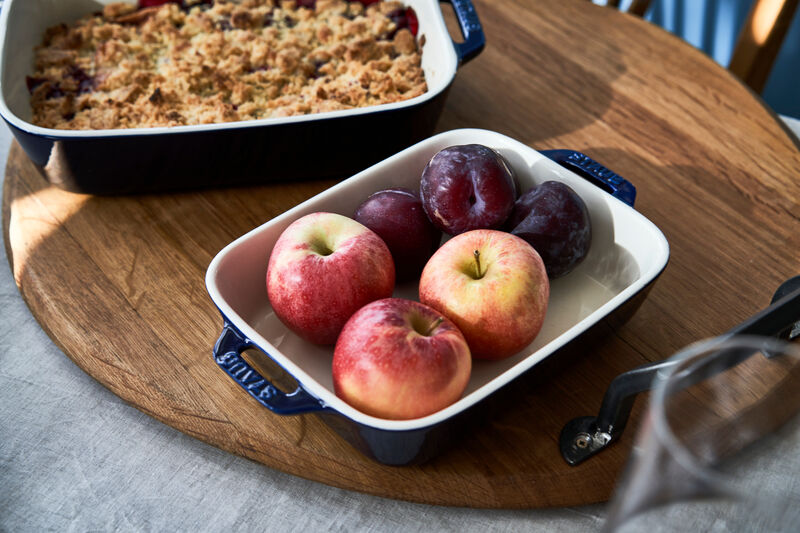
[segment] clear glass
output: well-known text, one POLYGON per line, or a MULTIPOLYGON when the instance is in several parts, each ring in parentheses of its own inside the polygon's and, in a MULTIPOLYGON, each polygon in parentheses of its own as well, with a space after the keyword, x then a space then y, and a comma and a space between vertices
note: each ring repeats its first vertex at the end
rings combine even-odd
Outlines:
POLYGON ((673 365, 655 379, 648 409, 637 435, 630 461, 617 486, 605 525, 605 531, 621 532, 636 531, 800 531, 800 346, 771 338, 747 336, 709 339, 690 346, 672 357, 673 365))

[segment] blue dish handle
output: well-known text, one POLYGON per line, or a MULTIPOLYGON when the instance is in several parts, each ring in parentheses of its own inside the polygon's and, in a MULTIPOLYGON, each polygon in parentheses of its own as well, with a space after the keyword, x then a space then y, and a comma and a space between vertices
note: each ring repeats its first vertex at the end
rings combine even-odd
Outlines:
POLYGON ((442 0, 443 2, 450 3, 454 10, 464 41, 460 43, 453 42, 458 58, 459 65, 464 64, 478 55, 483 49, 485 45, 485 39, 481 24, 471 0, 442 0))
POLYGON ((312 396, 300 386, 293 392, 288 394, 281 391, 261 375, 244 360, 242 354, 245 350, 256 346, 235 327, 226 320, 221 334, 215 345, 213 353, 215 362, 237 383, 263 406, 280 415, 294 415, 318 411, 325 409, 325 404, 320 400, 312 396))
POLYGON ((539 152, 564 167, 576 173, 630 206, 634 206, 636 191, 634 185, 614 172, 580 152, 560 149, 562 150, 544 150, 539 152))

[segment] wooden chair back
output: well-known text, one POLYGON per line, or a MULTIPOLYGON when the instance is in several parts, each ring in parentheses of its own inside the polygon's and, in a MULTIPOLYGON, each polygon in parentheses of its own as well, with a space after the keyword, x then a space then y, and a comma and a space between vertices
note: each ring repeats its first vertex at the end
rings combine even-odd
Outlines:
MULTIPOLYGON (((761 93, 777 56, 800 0, 754 0, 746 20, 739 33, 728 69, 756 92, 761 93)), ((626 10, 632 14, 642 17, 653 2, 650 0, 634 0, 626 10)), ((606 6, 619 8, 620 0, 608 0, 606 6)))

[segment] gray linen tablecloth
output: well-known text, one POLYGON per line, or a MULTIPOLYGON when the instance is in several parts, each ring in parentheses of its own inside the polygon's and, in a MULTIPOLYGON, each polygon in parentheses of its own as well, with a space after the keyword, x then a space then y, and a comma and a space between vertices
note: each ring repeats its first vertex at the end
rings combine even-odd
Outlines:
MULTIPOLYGON (((61 352, 37 324, 18 292, 3 247, 0 270, 0 531, 337 531, 596 531, 602 525, 603 505, 574 509, 522 510, 480 510, 419 505, 355 493, 288 475, 211 447, 153 419, 120 400, 83 371, 61 352)), ((0 160, 4 171, 11 135, 6 126, 0 126, 0 160)))

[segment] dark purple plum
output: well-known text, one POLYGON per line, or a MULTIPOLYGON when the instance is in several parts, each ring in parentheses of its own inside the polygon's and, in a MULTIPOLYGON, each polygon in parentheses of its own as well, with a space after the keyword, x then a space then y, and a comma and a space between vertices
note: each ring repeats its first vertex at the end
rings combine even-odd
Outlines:
POLYGON ((511 233, 524 239, 535 248, 542 258, 550 278, 557 278, 570 272, 584 259, 589 250, 592 238, 591 223, 585 203, 573 189, 563 183, 555 181, 546 181, 533 189, 529 190, 518 199, 507 226, 511 228, 511 233))
POLYGON ((513 209, 517 193, 513 174, 505 159, 491 148, 477 144, 450 146, 435 154, 424 169, 421 180, 420 195, 426 213, 435 226, 444 232, 453 235, 476 229, 497 229, 501 227, 513 209))
POLYGON ((392 188, 373 193, 356 209, 354 219, 377 233, 387 245, 395 262, 397 281, 406 281, 418 278, 426 262, 438 247, 442 236, 440 231, 434 227, 424 212, 419 196, 413 191, 403 188, 392 188))

